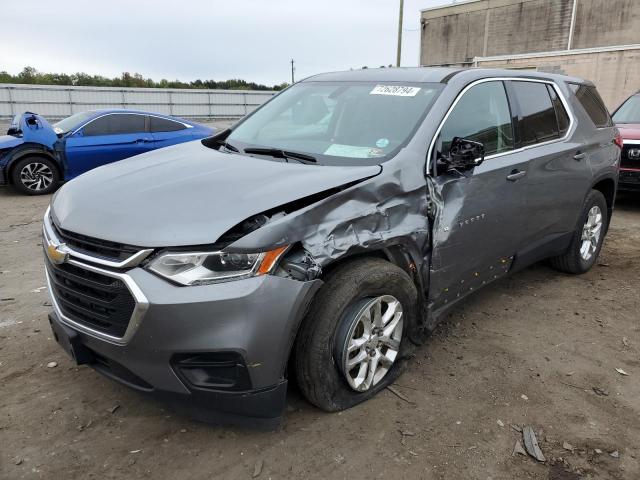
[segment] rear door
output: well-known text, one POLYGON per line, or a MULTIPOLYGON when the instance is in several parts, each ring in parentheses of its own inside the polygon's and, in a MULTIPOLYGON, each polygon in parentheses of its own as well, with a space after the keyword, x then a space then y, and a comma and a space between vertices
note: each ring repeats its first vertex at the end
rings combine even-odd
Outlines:
POLYGON ((454 302, 484 285, 504 275, 509 269, 514 256, 520 245, 525 221, 526 189, 523 181, 527 173, 527 160, 515 150, 515 130, 504 82, 496 80, 478 82, 460 95, 446 118, 436 139, 436 158, 445 155, 453 137, 461 137, 483 143, 485 148, 485 161, 471 170, 459 173, 440 168, 437 176, 430 178, 430 195, 436 210, 433 231, 429 298, 433 310, 454 302))
POLYGON ((154 149, 168 146, 188 141, 193 139, 190 132, 191 128, 180 122, 156 116, 150 115, 149 118, 150 131, 152 136, 154 149))
POLYGON ((147 131, 146 116, 138 114, 124 114, 119 113, 104 115, 93 120, 75 133, 66 139, 65 151, 66 163, 66 173, 65 178, 69 179, 96 167, 127 158, 148 151, 152 149, 152 137, 147 131))
POLYGON ((568 104, 560 88, 552 82, 519 79, 507 82, 513 107, 517 114, 520 137, 517 147, 523 150, 522 154, 529 164, 527 176, 522 183, 526 185, 527 206, 525 214, 526 219, 523 232, 523 244, 517 259, 518 264, 523 266, 565 250, 571 239, 591 175, 584 149, 583 140, 574 130, 575 121, 568 104))

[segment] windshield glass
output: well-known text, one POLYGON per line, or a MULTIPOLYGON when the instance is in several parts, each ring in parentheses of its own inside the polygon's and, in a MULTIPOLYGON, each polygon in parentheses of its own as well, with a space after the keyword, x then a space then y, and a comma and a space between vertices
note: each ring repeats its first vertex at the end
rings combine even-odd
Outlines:
POLYGON ((52 125, 56 134, 61 134, 66 133, 75 129, 83 124, 88 119, 95 115, 95 112, 88 111, 84 112, 77 113, 58 122, 52 125))
POLYGON ((640 95, 634 95, 627 100, 615 113, 613 116, 614 123, 640 123, 640 95))
POLYGON ((236 127, 226 140, 234 148, 271 148, 307 154, 316 158, 319 163, 335 165, 362 165, 377 164, 393 156, 411 137, 444 85, 436 83, 386 82, 302 82, 286 90, 236 127))

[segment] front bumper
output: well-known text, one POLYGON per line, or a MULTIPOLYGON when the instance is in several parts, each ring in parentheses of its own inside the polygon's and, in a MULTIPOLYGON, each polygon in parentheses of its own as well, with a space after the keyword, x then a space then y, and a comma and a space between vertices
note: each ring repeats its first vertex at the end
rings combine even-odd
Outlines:
MULTIPOLYGON (((76 361, 87 364, 104 374, 133 388, 164 400, 196 419, 218 423, 254 423, 268 427, 279 421, 285 404, 286 388, 285 368, 295 334, 308 305, 321 281, 303 282, 269 275, 213 285, 190 287, 176 286, 140 268, 129 269, 125 274, 101 268, 101 272, 118 276, 134 294, 137 304, 126 334, 120 339, 111 337, 73 321, 65 316, 53 291, 49 264, 47 274, 54 311, 49 317, 54 333, 63 347, 71 336, 77 349, 76 361), (244 379, 235 383, 224 380, 212 388, 194 384, 183 372, 181 359, 200 355, 213 358, 232 355, 232 361, 225 363, 223 376, 244 379)), ((70 260, 77 266, 84 263, 70 260)), ((84 264, 89 270, 97 267, 84 264)))
POLYGON ((618 190, 629 191, 640 191, 640 169, 629 169, 621 168, 619 173, 618 190))

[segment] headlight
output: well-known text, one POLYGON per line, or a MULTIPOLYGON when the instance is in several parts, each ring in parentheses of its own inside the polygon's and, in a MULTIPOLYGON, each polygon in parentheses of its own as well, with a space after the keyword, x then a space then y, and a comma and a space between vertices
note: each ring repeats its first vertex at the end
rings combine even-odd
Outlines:
POLYGON ((249 253, 205 252, 165 253, 152 260, 147 267, 151 271, 165 278, 186 286, 204 285, 214 283, 245 278, 269 273, 280 257, 286 250, 287 245, 267 252, 257 253, 249 253))

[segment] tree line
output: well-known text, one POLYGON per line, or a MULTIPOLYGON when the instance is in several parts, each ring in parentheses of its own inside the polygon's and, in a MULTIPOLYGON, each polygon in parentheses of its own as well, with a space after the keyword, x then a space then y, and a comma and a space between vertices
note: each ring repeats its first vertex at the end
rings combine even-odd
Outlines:
POLYGON ((280 90, 286 87, 287 83, 269 86, 239 79, 233 79, 221 81, 209 80, 198 80, 187 82, 163 79, 157 82, 150 78, 144 78, 141 74, 125 72, 119 77, 110 78, 99 75, 92 75, 80 72, 75 74, 55 73, 43 73, 32 67, 25 67, 19 74, 13 75, 5 71, 0 71, 0 83, 34 84, 43 85, 91 86, 106 87, 136 87, 159 88, 196 89, 215 89, 264 90, 280 90))

